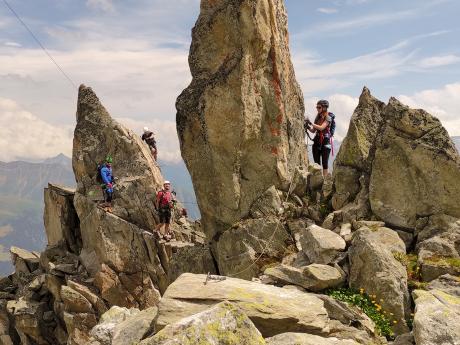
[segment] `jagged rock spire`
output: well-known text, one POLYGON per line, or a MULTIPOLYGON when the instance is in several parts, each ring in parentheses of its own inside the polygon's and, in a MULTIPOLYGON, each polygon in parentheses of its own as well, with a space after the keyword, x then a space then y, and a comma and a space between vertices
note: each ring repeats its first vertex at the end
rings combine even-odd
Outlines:
MULTIPOLYGON (((113 168, 114 174, 117 178, 115 192, 114 214, 144 229, 153 229, 156 223, 153 215, 155 192, 162 187, 163 178, 147 147, 143 144, 139 136, 114 120, 103 106, 92 89, 83 85, 79 89, 77 112, 77 123, 74 134, 73 161, 73 167, 77 184, 77 193, 87 198, 94 199, 101 198, 101 190, 99 185, 96 181, 97 169, 98 164, 103 162, 109 154, 113 159, 113 168)), ((81 210, 76 209, 82 218, 81 210)))
POLYGON ((210 237, 222 232, 234 223, 247 215, 253 202, 272 185, 287 190, 296 167, 304 167, 307 162, 303 128, 304 105, 302 93, 296 80, 290 57, 286 10, 282 0, 207 1, 203 0, 201 4, 201 13, 193 30, 193 37, 189 60, 193 81, 177 100, 177 125, 182 155, 191 174, 201 212, 204 229, 210 237))

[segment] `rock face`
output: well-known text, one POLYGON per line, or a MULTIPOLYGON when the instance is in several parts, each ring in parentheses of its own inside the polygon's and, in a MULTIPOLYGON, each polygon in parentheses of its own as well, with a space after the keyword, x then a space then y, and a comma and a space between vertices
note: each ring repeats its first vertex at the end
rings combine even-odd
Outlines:
POLYGON ((421 267, 422 279, 427 282, 431 281, 445 274, 460 275, 460 248, 458 244, 460 241, 460 220, 446 215, 434 215, 430 217, 424 218, 418 220, 417 235, 417 242, 416 249, 418 253, 418 261, 421 267))
POLYGON ((302 93, 295 79, 293 67, 290 58, 287 25, 287 18, 284 2, 280 0, 217 1, 201 1, 201 12, 194 29, 189 61, 193 79, 191 85, 177 99, 177 128, 183 157, 191 174, 201 212, 204 229, 210 238, 224 231, 249 213, 251 205, 272 185, 286 191, 297 167, 305 168, 307 160, 304 144, 303 117, 304 110, 302 93))
MULTIPOLYGON (((43 253, 30 252, 16 247, 11 247, 11 256, 17 272, 0 280, 0 343, 9 342, 40 345, 57 344, 79 345, 88 344, 94 340, 90 333, 100 318, 111 306, 145 309, 155 307, 161 298, 160 294, 174 279, 185 271, 200 273, 216 273, 215 263, 198 224, 193 224, 176 212, 170 227, 177 239, 168 243, 159 239, 149 231, 156 223, 156 212, 153 207, 154 196, 163 179, 149 152, 137 136, 112 120, 91 89, 82 86, 80 90, 75 134, 73 163, 77 185, 76 192, 67 188, 50 184, 45 191, 45 221, 48 245, 43 253), (99 187, 96 181, 97 164, 102 162, 107 154, 113 157, 117 184, 113 213, 107 212, 97 206, 99 187), (4 314, 8 319, 8 323, 4 323, 4 314)), ((155 315, 147 323, 147 317, 128 325, 129 330, 115 332, 108 338, 112 344, 125 344, 128 337, 138 341, 149 332, 155 315)))
MULTIPOLYGON (((153 229, 156 223, 153 212, 154 208, 153 202, 156 191, 160 189, 163 183, 163 178, 147 147, 143 144, 139 136, 112 119, 91 88, 82 85, 79 90, 77 109, 77 123, 74 134, 72 163, 77 183, 77 191, 76 198, 102 199, 100 185, 96 180, 98 164, 103 163, 109 154, 113 159, 113 168, 114 176, 118 178, 116 182, 113 213, 123 219, 144 229, 153 229)), ((76 201, 76 208, 80 219, 84 219, 86 215, 76 201)))
POLYGON ((453 296, 439 290, 426 291, 420 290, 415 290, 413 294, 416 306, 414 321, 414 334, 416 345, 447 344, 454 345, 460 343, 460 327, 458 327, 458 321, 460 317, 460 298, 457 296, 453 296))
POLYGON ((334 261, 338 256, 346 247, 346 243, 342 237, 331 231, 320 227, 316 225, 311 225, 301 234, 300 241, 303 251, 312 263, 324 264, 328 264, 334 261))
POLYGON ((285 333, 267 339, 267 345, 357 345, 359 344, 352 340, 343 340, 332 337, 333 338, 324 338, 319 336, 303 333, 285 333))
POLYGON ((392 97, 387 105, 372 97, 369 90, 365 88, 361 96, 359 104, 351 120, 349 130, 335 162, 334 176, 335 182, 335 193, 333 197, 333 205, 336 210, 348 204, 345 209, 349 218, 357 218, 372 214, 389 224, 400 228, 415 229, 417 219, 429 215, 444 214, 460 218, 460 158, 456 149, 447 132, 442 126, 439 120, 422 110, 414 110, 405 106, 392 97))
POLYGON ((285 255, 287 244, 290 237, 279 219, 273 216, 266 218, 243 220, 227 231, 223 233, 219 240, 215 245, 215 255, 219 268, 219 272, 224 275, 236 275, 238 278, 249 279, 259 274, 262 265, 268 261, 280 261, 285 255), (266 260, 255 262, 262 252, 264 253, 266 260))
POLYGON ((315 264, 304 266, 305 267, 296 268, 285 265, 271 267, 265 270, 264 274, 281 283, 296 285, 311 291, 320 291, 329 288, 336 287, 344 282, 344 277, 338 269, 327 265, 315 264))
POLYGON ((241 280, 232 278, 217 282, 211 281, 207 285, 203 285, 206 279, 206 275, 195 275, 186 273, 179 277, 174 283, 170 285, 159 304, 159 316, 156 324, 159 329, 176 322, 183 318, 187 317, 207 309, 211 305, 224 301, 230 301, 242 309, 245 314, 251 319, 264 337, 291 331, 300 331, 327 332, 328 318, 327 313, 323 306, 323 302, 314 295, 241 280))
POLYGON ((231 303, 227 302, 223 302, 210 309, 194 315, 180 321, 174 324, 167 326, 155 335, 142 341, 139 345, 211 345, 215 344, 238 345, 265 345, 265 341, 260 333, 248 317, 243 312, 243 311, 231 303))
POLYGON ((408 328, 405 321, 409 318, 410 300, 407 284, 407 273, 405 268, 400 262, 395 259, 394 253, 405 254, 405 245, 399 237, 396 232, 385 228, 381 228, 374 231, 364 227, 355 233, 349 253, 350 265, 350 272, 349 283, 351 287, 358 289, 364 289, 368 295, 375 295, 376 300, 378 300, 385 311, 394 315, 392 321, 397 321, 393 328, 396 334, 402 334, 407 332, 408 328))
POLYGON ((45 207, 44 214, 44 222, 49 245, 53 245, 57 244, 61 241, 65 242, 69 250, 74 253, 79 254, 78 250, 81 248, 81 237, 79 227, 79 220, 74 207, 73 202, 75 190, 60 186, 54 185, 50 183, 44 192, 45 207))

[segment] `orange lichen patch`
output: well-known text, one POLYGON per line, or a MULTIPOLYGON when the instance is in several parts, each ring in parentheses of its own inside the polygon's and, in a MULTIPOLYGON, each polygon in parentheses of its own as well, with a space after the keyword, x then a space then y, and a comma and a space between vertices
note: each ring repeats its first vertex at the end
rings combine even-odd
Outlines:
POLYGON ((277 116, 276 117, 276 123, 281 124, 283 120, 284 115, 282 99, 282 94, 280 76, 277 63, 277 59, 275 50, 272 47, 270 54, 273 66, 272 75, 272 83, 275 95, 275 99, 278 106, 279 112, 277 116))
POLYGON ((282 124, 283 118, 282 114, 281 113, 277 116, 276 121, 278 124, 282 124))
POLYGON ((272 154, 277 156, 278 154, 278 149, 275 147, 271 147, 271 152, 272 154))
POLYGON ((269 127, 270 131, 272 135, 272 136, 279 137, 281 134, 281 132, 279 128, 273 127, 271 123, 270 122, 269 127))

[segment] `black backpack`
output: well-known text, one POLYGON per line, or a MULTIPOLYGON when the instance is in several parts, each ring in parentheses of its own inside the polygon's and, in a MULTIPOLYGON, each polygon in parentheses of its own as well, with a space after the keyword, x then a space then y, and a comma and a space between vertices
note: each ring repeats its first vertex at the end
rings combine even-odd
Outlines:
POLYGON ((103 168, 103 164, 98 164, 97 166, 97 170, 96 181, 99 183, 103 183, 103 181, 101 173, 101 169, 103 168))
POLYGON ((334 136, 335 130, 336 129, 335 114, 331 113, 329 113, 329 115, 331 119, 330 127, 329 130, 331 137, 334 136))

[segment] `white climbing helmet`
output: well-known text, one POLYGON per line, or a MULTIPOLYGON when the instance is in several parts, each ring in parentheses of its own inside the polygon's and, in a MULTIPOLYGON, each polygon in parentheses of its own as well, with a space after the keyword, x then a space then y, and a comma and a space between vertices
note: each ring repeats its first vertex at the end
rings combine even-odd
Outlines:
POLYGON ((148 127, 145 127, 143 128, 144 132, 148 132, 149 131, 148 127))
POLYGON ((164 182, 164 185, 169 184, 171 184, 171 182, 167 180, 164 182))

